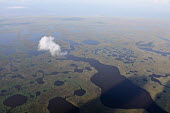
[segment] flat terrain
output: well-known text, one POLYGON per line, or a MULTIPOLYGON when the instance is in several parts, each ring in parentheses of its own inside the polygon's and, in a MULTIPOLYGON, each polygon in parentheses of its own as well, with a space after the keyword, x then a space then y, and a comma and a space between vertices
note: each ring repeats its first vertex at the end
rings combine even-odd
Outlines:
MULTIPOLYGON (((114 84, 118 80, 111 80, 120 75, 124 81, 129 80, 133 87, 141 89, 143 92, 143 89, 150 94, 151 99, 163 110, 170 112, 170 85, 170 21, 164 20, 133 18, 91 17, 27 17, 5 18, 0 17, 0 22, 0 113, 4 113, 8 112, 15 113, 54 113, 56 109, 52 109, 51 106, 57 100, 63 103, 67 104, 68 109, 74 110, 75 113, 149 113, 144 107, 134 107, 134 105, 130 107, 125 105, 123 106, 121 102, 116 104, 114 102, 112 107, 103 104, 101 100, 101 95, 106 91, 111 90, 110 86, 105 88, 103 84, 108 80, 107 75, 114 84), (38 42, 43 36, 51 36, 55 38, 55 42, 61 46, 62 51, 69 51, 68 55, 60 57, 51 56, 49 52, 37 50, 38 42), (95 64, 90 62, 95 62, 105 67, 100 70, 107 68, 108 70, 113 67, 118 68, 119 73, 107 74, 104 69, 101 76, 99 69, 95 64), (95 80, 99 79, 101 80, 95 82, 93 79, 98 74, 95 80), (102 77, 103 81, 97 77, 102 77), (16 97, 20 101, 16 102, 16 97), (119 107, 114 107, 119 104, 119 107), (74 57, 70 57, 71 54, 74 57)), ((124 92, 124 86, 117 84, 115 86, 120 92, 124 92)), ((126 97, 122 101, 132 97, 126 97)), ((63 111, 62 107, 59 111, 63 111)), ((134 98, 139 99, 138 96, 134 98)))

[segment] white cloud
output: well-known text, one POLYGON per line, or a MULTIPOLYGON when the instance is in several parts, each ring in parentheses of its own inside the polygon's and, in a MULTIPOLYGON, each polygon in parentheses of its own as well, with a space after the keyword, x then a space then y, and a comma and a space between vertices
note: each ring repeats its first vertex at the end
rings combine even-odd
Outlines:
POLYGON ((45 36, 44 37, 43 36, 39 42, 38 47, 39 52, 40 51, 49 51, 50 52, 52 56, 60 56, 67 55, 67 54, 66 50, 65 52, 62 52, 60 46, 54 42, 54 37, 48 36, 50 37, 45 36))
POLYGON ((20 6, 11 6, 6 8, 11 9, 23 9, 28 7, 20 6))

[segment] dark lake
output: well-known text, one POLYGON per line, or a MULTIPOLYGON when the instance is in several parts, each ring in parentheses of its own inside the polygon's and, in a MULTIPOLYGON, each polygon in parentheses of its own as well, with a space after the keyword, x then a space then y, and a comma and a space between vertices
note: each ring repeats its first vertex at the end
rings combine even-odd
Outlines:
POLYGON ((56 97, 50 100, 48 105, 48 109, 50 112, 51 113, 79 113, 79 108, 75 106, 69 102, 65 99, 61 97, 56 97))
POLYGON ((43 78, 37 78, 36 80, 38 84, 44 84, 45 82, 44 83, 43 78))
POLYGON ((75 69, 74 72, 82 73, 83 71, 83 69, 75 69))
POLYGON ((57 86, 62 86, 64 83, 64 81, 60 81, 58 80, 54 82, 54 85, 57 86))
POLYGON ((36 96, 38 96, 42 93, 39 91, 37 93, 36 91, 36 96))
POLYGON ((93 70, 89 67, 85 67, 86 70, 90 71, 93 70))
POLYGON ((75 90, 74 93, 74 95, 81 96, 82 96, 87 92, 83 89, 78 89, 80 90, 75 90))
POLYGON ((9 97, 3 101, 3 104, 9 107, 12 107, 13 108, 24 104, 25 102, 26 104, 27 98, 28 97, 18 94, 14 95, 10 97, 9 97))

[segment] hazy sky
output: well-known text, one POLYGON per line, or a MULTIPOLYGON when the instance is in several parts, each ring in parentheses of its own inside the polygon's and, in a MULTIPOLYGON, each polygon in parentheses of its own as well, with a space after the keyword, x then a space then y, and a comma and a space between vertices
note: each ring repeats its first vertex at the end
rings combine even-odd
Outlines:
POLYGON ((31 15, 41 15, 48 16, 46 15, 63 16, 114 16, 135 17, 141 17, 166 18, 170 18, 170 0, 0 0, 0 14, 4 16, 13 15, 20 15, 24 16, 31 15))

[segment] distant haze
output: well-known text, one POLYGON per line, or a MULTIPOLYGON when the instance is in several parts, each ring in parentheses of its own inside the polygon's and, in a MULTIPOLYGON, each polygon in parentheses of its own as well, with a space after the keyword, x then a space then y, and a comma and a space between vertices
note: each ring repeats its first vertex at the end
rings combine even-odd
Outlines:
POLYGON ((0 0, 0 14, 4 16, 13 16, 11 15, 18 16, 45 16, 49 15, 54 16, 113 16, 134 17, 140 17, 161 18, 170 18, 170 0, 0 0))

